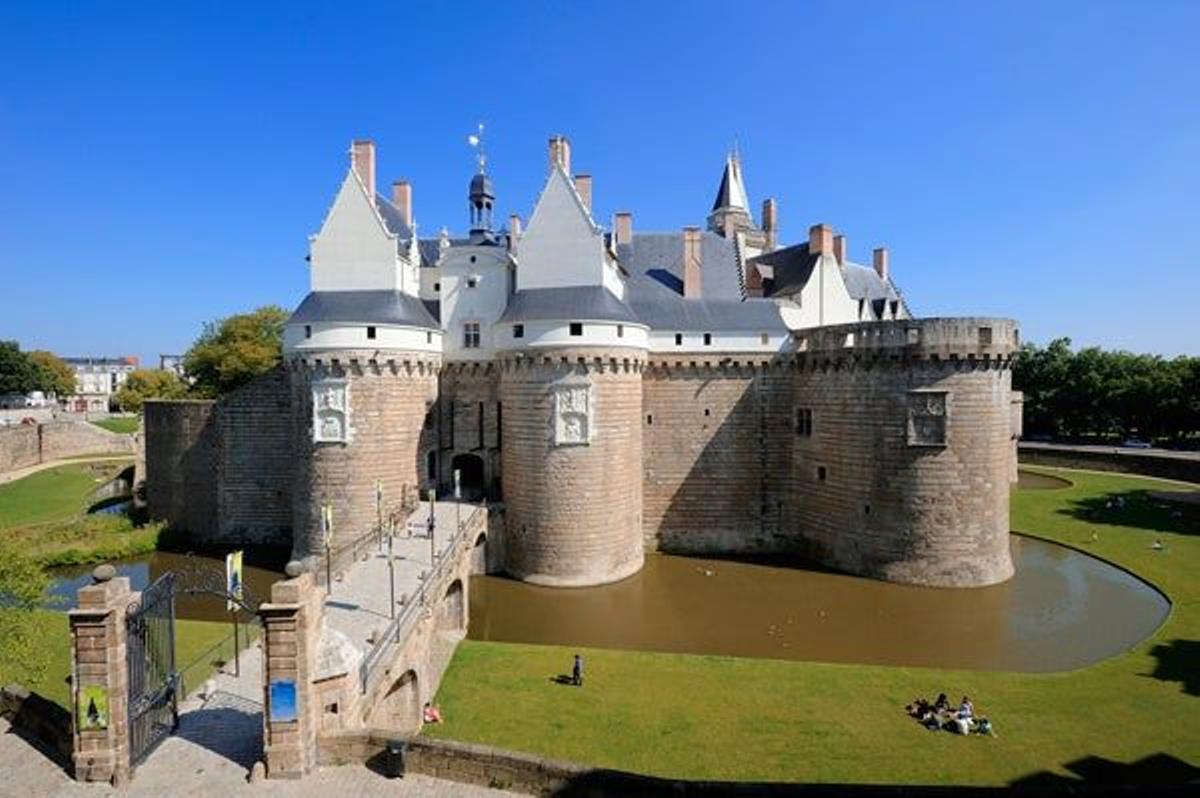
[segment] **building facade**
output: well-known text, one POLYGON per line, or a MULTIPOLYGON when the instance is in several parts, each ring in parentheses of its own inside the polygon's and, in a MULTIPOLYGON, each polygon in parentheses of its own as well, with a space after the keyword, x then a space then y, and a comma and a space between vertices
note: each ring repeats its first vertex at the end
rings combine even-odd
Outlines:
POLYGON ((72 396, 64 398, 65 409, 71 412, 104 412, 109 411, 113 396, 124 383, 130 373, 137 369, 139 365, 138 358, 133 356, 119 357, 69 357, 63 359, 76 373, 76 393, 72 396))
POLYGON ((212 406, 156 402, 147 406, 148 496, 152 512, 167 517, 184 512, 181 491, 193 497, 185 528, 221 542, 285 542, 311 567, 322 543, 322 507, 332 506, 339 541, 373 530, 383 495, 394 500, 428 489, 485 497, 502 511, 504 567, 514 577, 554 586, 594 585, 627 577, 641 569, 645 552, 799 554, 850 572, 896 581, 949 586, 985 585, 1009 578, 1008 499, 1020 405, 1010 390, 1010 366, 1019 344, 1016 325, 1006 319, 916 319, 892 278, 887 249, 874 248, 870 266, 851 261, 846 237, 818 223, 800 243, 780 246, 777 203, 768 198, 753 219, 738 154, 728 156, 705 226, 640 232, 627 211, 601 226, 592 214, 593 178, 573 172, 570 142, 551 137, 546 182, 526 224, 515 213, 501 230, 493 221, 497 191, 482 166, 467 184, 467 235, 418 236, 411 184, 397 180, 388 198, 376 192, 374 144, 354 142, 350 167, 310 249, 311 289, 285 326, 282 367, 212 406))

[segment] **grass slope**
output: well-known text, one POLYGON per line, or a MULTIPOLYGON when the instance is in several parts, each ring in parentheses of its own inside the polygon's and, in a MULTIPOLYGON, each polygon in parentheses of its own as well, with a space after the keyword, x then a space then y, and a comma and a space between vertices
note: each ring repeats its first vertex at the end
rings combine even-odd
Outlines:
POLYGON ((115 433, 122 434, 129 434, 137 431, 139 424, 139 419, 137 416, 127 417, 117 416, 108 418, 92 421, 94 425, 115 433))
POLYGON ((1200 606, 1200 519, 1190 513, 1178 518, 1146 497, 1146 490, 1170 488, 1171 483, 1134 477, 1040 469, 1068 476, 1076 484, 1060 491, 1018 491, 1013 497, 1012 524, 1018 531, 1075 546, 1127 568, 1159 586, 1173 601, 1173 611, 1158 632, 1129 652, 1088 668, 1051 675, 807 663, 601 650, 586 651, 587 685, 581 690, 553 683, 553 676, 568 672, 573 648, 466 641, 459 646, 438 695, 447 723, 425 728, 429 735, 489 744, 597 765, 675 777, 781 781, 997 785, 1025 781, 1052 781, 1103 772, 1105 779, 1170 779, 1179 761, 1200 763, 1200 606), (940 692, 971 695, 978 710, 997 723, 997 738, 962 737, 922 730, 901 708, 917 694, 930 696, 940 692), (1110 494, 1127 497, 1123 510, 1104 509, 1110 494), (1150 548, 1156 538, 1167 546, 1164 552, 1150 548))

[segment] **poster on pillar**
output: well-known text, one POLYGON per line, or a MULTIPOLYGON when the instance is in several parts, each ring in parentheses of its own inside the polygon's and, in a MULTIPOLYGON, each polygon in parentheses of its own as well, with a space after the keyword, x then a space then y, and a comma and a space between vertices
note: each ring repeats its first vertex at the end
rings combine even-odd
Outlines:
POLYGON ((81 731, 103 730, 108 728, 109 720, 108 690, 105 685, 80 685, 77 704, 77 728, 81 731))
POLYGON ((240 550, 226 554, 226 577, 227 611, 232 612, 237 610, 243 597, 243 552, 240 550))
POLYGON ((297 720, 297 697, 295 680, 271 680, 269 690, 269 720, 273 722, 291 722, 297 720))

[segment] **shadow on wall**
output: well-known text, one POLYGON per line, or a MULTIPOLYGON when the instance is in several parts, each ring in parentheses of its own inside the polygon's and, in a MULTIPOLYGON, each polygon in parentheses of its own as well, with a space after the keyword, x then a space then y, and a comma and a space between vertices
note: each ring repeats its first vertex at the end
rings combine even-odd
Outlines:
POLYGON ((1200 505, 1181 502, 1172 502, 1156 499, 1146 490, 1132 490, 1106 493, 1102 495, 1072 501, 1071 505, 1058 512, 1089 523, 1138 528, 1157 533, 1167 532, 1188 535, 1200 535, 1200 505))
POLYGON ((1149 676, 1159 680, 1179 682, 1184 692, 1192 696, 1200 696, 1200 641, 1176 639, 1168 643, 1157 644, 1149 653, 1158 661, 1155 668, 1149 676))

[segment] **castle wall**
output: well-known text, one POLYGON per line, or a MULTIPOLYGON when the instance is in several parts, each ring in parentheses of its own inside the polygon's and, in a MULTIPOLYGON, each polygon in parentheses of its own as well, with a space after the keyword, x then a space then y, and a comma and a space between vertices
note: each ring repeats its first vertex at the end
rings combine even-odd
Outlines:
MULTIPOLYGON (((499 369, 496 363, 466 363, 458 362, 445 365, 440 378, 440 400, 438 410, 438 483, 441 490, 450 491, 453 487, 453 472, 456 458, 478 457, 483 466, 482 487, 488 498, 499 499, 501 494, 501 462, 500 447, 503 439, 500 424, 503 413, 499 396, 499 369)), ((464 473, 464 480, 470 476, 464 473)))
POLYGON ((146 479, 146 498, 150 517, 186 531, 198 539, 207 539, 216 533, 217 474, 215 449, 217 438, 214 420, 215 402, 207 400, 194 401, 146 401, 144 408, 146 479))
POLYGON ((1010 370, 1017 334, 1011 321, 990 319, 930 320, 845 326, 799 333, 795 386, 794 455, 788 514, 793 520, 801 549, 823 563, 849 572, 894 581, 943 586, 978 586, 1006 580, 1014 573, 1009 551, 1009 468, 1011 455, 1010 370), (811 434, 803 434, 801 414, 811 410, 811 434))
POLYGON ((38 464, 41 460, 38 426, 30 424, 20 424, 0 428, 0 473, 38 464))
POLYGON ((516 577, 540 584, 568 586, 594 585, 621 579, 639 570, 643 564, 642 519, 642 371, 646 354, 639 349, 587 349, 501 354, 500 398, 503 408, 502 431, 503 490, 506 507, 506 569, 516 577), (582 434, 589 440, 585 443, 576 442, 582 434))
POLYGON ((235 544, 290 544, 292 517, 292 418, 287 370, 280 366, 220 400, 215 412, 218 530, 212 541, 235 544))
POLYGON ((436 448, 436 425, 426 421, 437 399, 440 356, 427 353, 345 350, 327 354, 309 352, 289 360, 291 386, 293 461, 293 556, 299 560, 324 552, 320 508, 328 501, 333 507, 335 548, 374 530, 377 521, 376 482, 382 482, 384 512, 426 485, 425 472, 428 452, 436 448), (327 379, 344 380, 349 401, 349 441, 320 443, 313 441, 313 382, 327 379))
POLYGON ((777 551, 790 549, 783 510, 791 459, 790 427, 792 375, 785 359, 717 353, 703 357, 651 355, 643 380, 644 503, 643 530, 646 549, 680 553, 735 553, 777 551))

